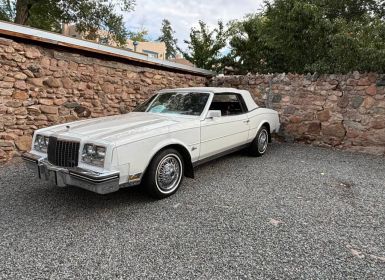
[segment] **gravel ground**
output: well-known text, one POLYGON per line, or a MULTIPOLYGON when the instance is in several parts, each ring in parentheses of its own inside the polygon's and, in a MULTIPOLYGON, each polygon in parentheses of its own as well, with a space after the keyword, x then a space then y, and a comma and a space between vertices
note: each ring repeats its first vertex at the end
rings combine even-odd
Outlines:
POLYGON ((196 179, 185 179, 181 189, 172 197, 159 201, 151 200, 138 188, 127 189, 105 196, 101 196, 76 188, 58 188, 37 179, 17 160, 0 168, 0 279, 7 279, 237 279, 385 279, 385 158, 293 144, 274 144, 263 158, 253 158, 237 153, 197 168, 196 179))

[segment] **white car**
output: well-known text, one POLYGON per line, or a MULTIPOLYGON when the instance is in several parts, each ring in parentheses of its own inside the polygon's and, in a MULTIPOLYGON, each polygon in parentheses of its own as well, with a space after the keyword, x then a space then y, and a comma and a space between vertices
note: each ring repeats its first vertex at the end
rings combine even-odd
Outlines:
POLYGON ((101 194, 114 192, 124 187, 143 184, 151 195, 160 198, 166 197, 176 192, 181 183, 183 176, 194 177, 194 167, 200 164, 246 147, 252 156, 260 156, 264 154, 271 139, 271 134, 278 131, 280 126, 278 114, 275 110, 258 107, 248 91, 229 88, 204 88, 193 88, 169 89, 160 91, 128 114, 83 120, 54 126, 37 130, 34 134, 31 152, 23 154, 23 158, 41 179, 48 180, 61 187, 69 185, 80 187, 101 194))

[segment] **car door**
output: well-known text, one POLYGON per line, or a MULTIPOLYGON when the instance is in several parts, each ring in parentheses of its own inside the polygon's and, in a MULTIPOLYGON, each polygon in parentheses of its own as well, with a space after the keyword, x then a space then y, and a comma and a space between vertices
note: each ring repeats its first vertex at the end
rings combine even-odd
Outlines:
POLYGON ((233 93, 216 93, 214 96, 209 108, 209 110, 221 110, 221 116, 209 119, 205 119, 201 121, 201 132, 200 159, 203 159, 242 145, 246 143, 248 138, 249 122, 247 114, 247 110, 241 95, 233 93))

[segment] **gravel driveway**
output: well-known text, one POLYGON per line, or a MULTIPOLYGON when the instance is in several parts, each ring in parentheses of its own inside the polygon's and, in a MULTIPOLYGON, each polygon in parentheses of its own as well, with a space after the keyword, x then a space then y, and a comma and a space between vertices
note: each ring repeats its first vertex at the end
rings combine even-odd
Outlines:
POLYGON ((187 279, 385 279, 385 158, 337 151, 294 144, 274 144, 263 158, 253 158, 237 153, 197 168, 196 179, 186 179, 176 195, 160 201, 150 199, 138 188, 127 189, 105 196, 101 196, 76 188, 57 188, 35 179, 19 160, 0 167, 0 278, 5 279, 187 279))

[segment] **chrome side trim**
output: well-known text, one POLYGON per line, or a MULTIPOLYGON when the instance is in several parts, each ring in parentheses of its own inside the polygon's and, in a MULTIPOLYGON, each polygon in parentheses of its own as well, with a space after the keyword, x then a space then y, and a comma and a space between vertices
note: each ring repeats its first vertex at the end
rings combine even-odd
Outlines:
POLYGON ((250 145, 250 141, 249 143, 244 144, 219 153, 205 158, 194 162, 193 165, 193 167, 197 167, 198 166, 216 159, 224 156, 246 148, 250 145))

